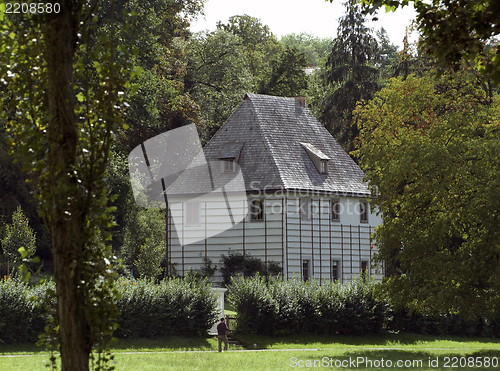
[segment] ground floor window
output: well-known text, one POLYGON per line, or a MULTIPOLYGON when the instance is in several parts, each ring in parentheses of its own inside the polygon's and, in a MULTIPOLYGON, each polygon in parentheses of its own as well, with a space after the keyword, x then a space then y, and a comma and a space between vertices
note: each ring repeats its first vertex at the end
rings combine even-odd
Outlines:
POLYGON ((186 212, 186 225, 199 225, 200 223, 200 203, 198 202, 188 202, 185 204, 186 212))
POLYGON ((336 260, 333 260, 332 263, 332 275, 331 279, 332 281, 336 281, 339 279, 340 275, 340 261, 336 260))
POLYGON ((302 277, 304 281, 307 281, 309 278, 309 260, 303 260, 302 265, 302 277))
POLYGON ((367 277, 368 275, 368 261, 362 261, 361 264, 361 274, 363 277, 367 277))
POLYGON ((264 200, 262 199, 252 199, 250 202, 250 215, 251 221, 263 221, 264 219, 264 200))

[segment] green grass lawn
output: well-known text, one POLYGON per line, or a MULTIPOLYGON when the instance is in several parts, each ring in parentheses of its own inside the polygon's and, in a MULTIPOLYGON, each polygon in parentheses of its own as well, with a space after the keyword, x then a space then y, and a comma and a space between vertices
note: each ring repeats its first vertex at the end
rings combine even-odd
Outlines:
MULTIPOLYGON (((218 346, 214 337, 200 338, 171 337, 162 339, 120 340, 114 348, 117 371, 153 370, 278 370, 311 369, 372 370, 386 369, 399 370, 491 370, 500 369, 500 340, 494 339, 454 337, 435 337, 405 334, 388 334, 377 336, 354 337, 340 336, 317 336, 311 335, 283 337, 239 336, 249 350, 242 351, 214 352, 218 346), (489 367, 478 367, 479 362, 483 363, 489 358, 489 367), (255 343, 257 350, 253 349, 255 343)), ((48 354, 31 345, 10 346, 0 345, 0 370, 11 371, 44 370, 48 359, 48 354)))

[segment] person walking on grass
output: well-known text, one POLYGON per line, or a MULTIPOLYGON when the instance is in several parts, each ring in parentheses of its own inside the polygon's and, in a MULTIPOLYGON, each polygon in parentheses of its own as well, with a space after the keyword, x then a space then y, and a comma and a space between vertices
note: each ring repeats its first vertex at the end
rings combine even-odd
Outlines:
POLYGON ((221 318, 220 322, 217 326, 218 340, 218 351, 222 353, 222 342, 224 342, 224 351, 228 351, 228 341, 226 335, 226 334, 229 330, 226 325, 225 320, 224 318, 221 318))

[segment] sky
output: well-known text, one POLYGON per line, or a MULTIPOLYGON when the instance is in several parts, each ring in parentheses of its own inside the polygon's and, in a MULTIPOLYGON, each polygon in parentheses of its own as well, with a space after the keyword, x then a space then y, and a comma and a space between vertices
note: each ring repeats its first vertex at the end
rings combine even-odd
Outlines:
MULTIPOLYGON (((205 16, 201 16, 191 24, 191 30, 195 32, 207 29, 214 30, 218 21, 226 22, 230 16, 246 14, 260 19, 263 24, 268 25, 270 29, 278 38, 286 34, 305 32, 321 38, 334 38, 337 32, 338 20, 344 13, 344 8, 341 0, 333 0, 333 4, 323 0, 207 0, 204 9, 205 16)), ((413 8, 406 7, 393 13, 385 13, 384 9, 380 10, 378 16, 379 20, 375 22, 367 22, 368 26, 376 30, 384 27, 388 33, 391 42, 401 48, 406 26, 408 26, 415 15, 413 8)))

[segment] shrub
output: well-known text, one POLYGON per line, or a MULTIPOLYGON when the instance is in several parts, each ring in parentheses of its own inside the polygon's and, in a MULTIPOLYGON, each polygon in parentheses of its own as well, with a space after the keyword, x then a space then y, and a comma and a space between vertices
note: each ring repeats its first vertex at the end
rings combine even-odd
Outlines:
MULTIPOLYGON (((218 320, 217 299, 210 286, 206 280, 170 279, 157 284, 147 280, 128 281, 122 278, 117 283, 117 287, 122 297, 116 302, 120 312, 118 319, 119 327, 114 335, 120 337, 156 337, 170 335, 185 335, 190 336, 204 334, 218 320)), ((49 310, 48 305, 55 307, 55 299, 47 305, 45 299, 49 288, 54 289, 54 283, 50 282, 33 287, 19 280, 5 279, 0 281, 0 342, 8 343, 23 342, 35 342, 44 329, 49 310)))
POLYGON ((157 337, 169 335, 198 335, 206 333, 211 326, 217 321, 218 314, 217 309, 217 299, 207 280, 177 279, 171 278, 156 284, 149 280, 141 280, 131 281, 123 279, 119 280, 118 287, 121 297, 117 304, 120 314, 118 318, 119 327, 115 334, 119 337, 157 337))
POLYGON ((274 279, 266 283, 263 277, 258 277, 233 279, 228 298, 237 310, 237 317, 238 325, 235 331, 258 334, 286 335, 296 333, 359 334, 378 333, 383 327, 386 304, 376 299, 373 293, 375 282, 357 279, 345 284, 329 283, 320 286, 314 281, 304 282, 297 278, 284 281, 274 279))
POLYGON ((237 325, 234 331, 255 334, 269 335, 274 333, 274 327, 278 311, 278 307, 267 286, 264 277, 257 275, 246 279, 242 277, 232 278, 232 284, 228 295, 228 299, 233 305, 237 313, 237 325))
POLYGON ((329 283, 322 285, 318 291, 318 303, 319 325, 318 332, 322 332, 354 335, 371 334, 379 333, 382 329, 384 324, 386 306, 385 302, 376 299, 374 294, 375 282, 371 280, 366 280, 362 278, 354 278, 353 280, 342 284, 338 283, 329 283))
MULTIPOLYGON (((34 342, 38 340, 38 334, 42 333, 44 328, 47 315, 47 311, 45 305, 45 301, 48 287, 54 289, 54 283, 47 283, 34 287, 15 278, 16 279, 2 279, 0 282, 0 342, 8 343, 27 342, 34 342)), ((55 305, 54 300, 51 305, 55 305)))

